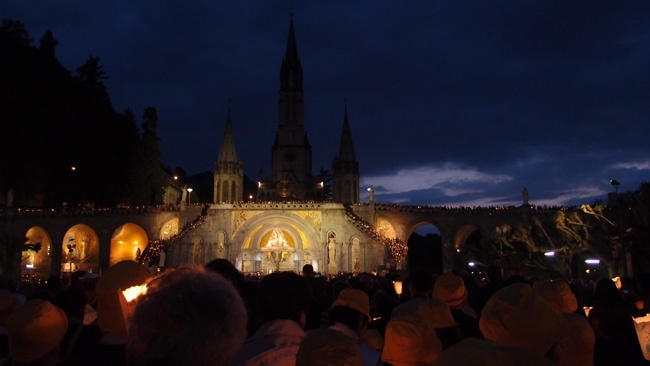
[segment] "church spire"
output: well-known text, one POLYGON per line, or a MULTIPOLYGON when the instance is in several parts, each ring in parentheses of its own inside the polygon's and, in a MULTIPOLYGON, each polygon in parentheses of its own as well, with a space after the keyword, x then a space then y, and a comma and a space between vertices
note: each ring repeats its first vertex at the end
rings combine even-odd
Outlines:
POLYGON ((356 159, 348 116, 347 107, 347 101, 346 99, 344 118, 339 151, 332 163, 332 176, 333 200, 344 204, 357 203, 360 201, 359 188, 360 177, 359 170, 359 165, 356 159))
POLYGON ((299 56, 298 57, 297 45, 293 21, 293 13, 291 17, 286 50, 282 63, 281 72, 281 91, 290 92, 297 92, 302 91, 303 77, 303 73, 299 56))
POLYGON ((236 153, 230 110, 230 105, 229 105, 224 135, 218 158, 216 164, 214 177, 213 203, 228 202, 234 202, 243 200, 243 163, 236 153))
POLYGON ((347 98, 345 104, 344 119, 341 137, 338 155, 338 159, 345 161, 356 161, 356 157, 352 139, 348 116, 347 105, 347 98))
POLYGON ((226 125, 221 147, 218 158, 218 162, 238 162, 239 160, 236 153, 232 124, 230 106, 228 106, 228 109, 226 125))

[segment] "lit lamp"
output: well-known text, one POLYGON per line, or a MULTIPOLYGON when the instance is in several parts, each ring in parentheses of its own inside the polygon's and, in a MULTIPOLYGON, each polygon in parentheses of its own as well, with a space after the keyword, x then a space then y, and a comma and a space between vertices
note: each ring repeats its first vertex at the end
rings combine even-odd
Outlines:
POLYGON ((403 285, 402 281, 393 281, 393 285, 396 292, 398 296, 400 296, 402 292, 402 285, 403 285))
POLYGON ((194 190, 191 188, 187 188, 188 196, 188 204, 191 204, 191 192, 194 190))
POLYGON ((547 252, 546 252, 543 254, 547 257, 552 257, 556 254, 555 253, 554 251, 549 251, 547 252))

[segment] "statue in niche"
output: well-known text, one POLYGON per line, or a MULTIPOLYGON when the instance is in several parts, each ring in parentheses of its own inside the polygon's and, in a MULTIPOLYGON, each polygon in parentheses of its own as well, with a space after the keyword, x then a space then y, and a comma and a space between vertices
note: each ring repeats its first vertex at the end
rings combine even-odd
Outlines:
POLYGON ((312 256, 311 252, 306 252, 304 256, 304 264, 312 264, 312 256))
POLYGON ((329 264, 334 265, 336 265, 337 261, 337 250, 335 237, 330 237, 329 239, 328 248, 329 260, 329 264))
POLYGON ((158 266, 160 267, 164 267, 165 265, 166 255, 164 251, 162 250, 160 250, 159 255, 159 261, 158 266))
POLYGON ((272 232, 271 236, 264 248, 273 249, 277 249, 288 248, 290 247, 284 235, 284 232, 279 228, 274 228, 272 232))
POLYGON ((195 266, 202 266, 202 256, 203 252, 202 247, 199 242, 194 245, 193 262, 195 266))
POLYGON ((361 272, 361 250, 358 249, 360 248, 356 245, 352 247, 352 267, 355 273, 356 272, 361 272))
POLYGON ((138 247, 135 252, 135 261, 138 262, 140 260, 141 252, 140 248, 138 247))

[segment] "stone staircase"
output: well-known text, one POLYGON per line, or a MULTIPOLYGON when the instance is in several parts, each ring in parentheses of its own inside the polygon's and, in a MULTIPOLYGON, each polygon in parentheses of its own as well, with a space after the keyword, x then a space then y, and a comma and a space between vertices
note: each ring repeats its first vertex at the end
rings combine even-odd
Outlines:
POLYGON ((396 261, 399 262, 402 257, 406 255, 407 247, 400 238, 393 239, 383 236, 378 232, 367 222, 357 215, 353 213, 349 207, 346 207, 346 220, 364 232, 374 240, 388 248, 392 258, 396 261))
POLYGON ((148 244, 138 260, 141 264, 145 264, 158 257, 161 250, 166 250, 179 241, 195 229, 202 225, 206 221, 207 211, 210 205, 209 204, 204 206, 199 216, 192 221, 187 223, 178 233, 169 238, 162 240, 158 239, 154 240, 149 240, 148 244))

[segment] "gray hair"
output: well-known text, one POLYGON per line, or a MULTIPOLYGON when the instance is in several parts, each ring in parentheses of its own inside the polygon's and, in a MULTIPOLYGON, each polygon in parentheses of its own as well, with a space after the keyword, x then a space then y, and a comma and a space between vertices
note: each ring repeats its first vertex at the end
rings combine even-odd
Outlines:
POLYGON ((197 268, 182 266, 175 270, 165 273, 148 284, 147 293, 139 298, 129 326, 129 334, 126 349, 128 365, 227 365, 241 347, 246 336, 247 313, 242 300, 234 286, 220 275, 197 268))

